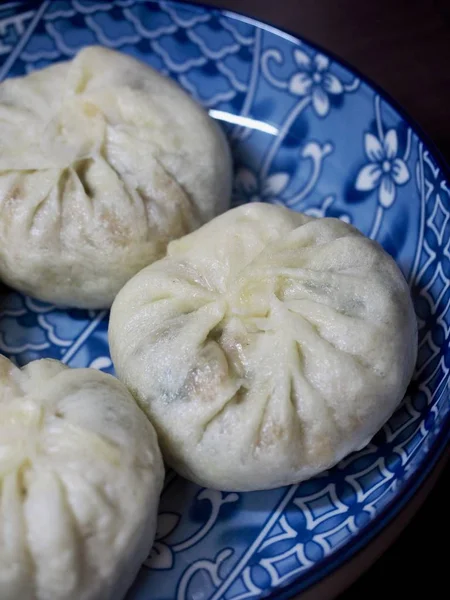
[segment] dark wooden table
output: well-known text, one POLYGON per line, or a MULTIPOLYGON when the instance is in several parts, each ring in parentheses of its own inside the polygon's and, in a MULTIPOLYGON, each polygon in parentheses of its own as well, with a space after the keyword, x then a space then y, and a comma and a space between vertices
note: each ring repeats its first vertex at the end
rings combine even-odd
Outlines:
MULTIPOLYGON (((207 4, 234 10, 271 23, 318 44, 344 59, 381 86, 404 107, 434 141, 450 165, 450 0, 203 0, 203 4, 207 4)), ((447 598, 449 570, 446 543, 450 535, 450 466, 447 466, 429 497, 399 538, 367 572, 341 596, 338 600, 359 600, 367 597, 392 599, 413 597, 425 592, 429 598, 447 598)))

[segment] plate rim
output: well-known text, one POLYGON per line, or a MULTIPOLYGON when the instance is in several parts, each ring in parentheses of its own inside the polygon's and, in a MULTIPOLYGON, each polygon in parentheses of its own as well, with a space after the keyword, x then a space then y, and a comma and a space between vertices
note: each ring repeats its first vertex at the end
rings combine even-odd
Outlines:
MULTIPOLYGON (((450 444, 450 411, 441 422, 438 435, 413 474, 401 485, 400 489, 381 511, 367 524, 359 528, 354 537, 339 548, 334 550, 327 556, 291 581, 273 590, 265 597, 269 600, 286 600, 312 588, 318 581, 330 575, 345 565, 361 550, 369 545, 404 509, 418 489, 423 485, 450 444)), ((409 126, 418 139, 429 152, 441 171, 444 179, 450 184, 450 164, 430 136, 422 127, 396 99, 382 87, 368 76, 336 53, 311 40, 307 36, 299 35, 286 28, 279 27, 236 10, 230 10, 221 6, 206 5, 202 0, 193 2, 189 0, 149 0, 155 4, 165 4, 196 9, 244 22, 295 43, 303 42, 317 52, 322 53, 357 77, 379 95, 382 100, 392 107, 409 126)), ((450 374, 448 374, 442 393, 449 388, 450 374)))

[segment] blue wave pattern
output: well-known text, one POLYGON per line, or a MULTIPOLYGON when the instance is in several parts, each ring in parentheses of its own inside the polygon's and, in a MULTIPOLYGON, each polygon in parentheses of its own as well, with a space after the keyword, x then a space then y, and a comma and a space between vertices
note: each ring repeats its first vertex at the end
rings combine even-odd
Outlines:
POLYGON ((15 52, 20 42, 35 16, 36 8, 31 6, 19 6, 19 1, 13 2, 4 2, 0 8, 0 80, 9 71, 10 55, 15 52))
MULTIPOLYGON (((450 365, 450 188, 429 153, 405 120, 369 86, 307 45, 223 13, 169 2, 66 0, 48 2, 5 2, 0 8, 0 67, 2 76, 22 74, 74 55, 82 45, 98 43, 127 52, 174 78, 224 123, 235 156, 236 170, 233 204, 258 200, 281 204, 318 216, 333 216, 353 223, 384 246, 394 256, 411 284, 419 322, 420 349, 417 371, 406 398, 385 427, 365 449, 348 457, 331 471, 298 485, 270 491, 241 494, 202 489, 168 472, 154 547, 130 594, 128 599, 237 600, 260 598, 295 581, 299 589, 324 572, 323 561, 367 534, 367 529, 422 464, 449 411, 448 376, 450 365)), ((107 342, 108 314, 104 311, 62 310, 10 291, 2 293, 0 308, 0 350, 20 365, 37 358, 54 357, 76 367, 92 366, 113 373, 107 342)))

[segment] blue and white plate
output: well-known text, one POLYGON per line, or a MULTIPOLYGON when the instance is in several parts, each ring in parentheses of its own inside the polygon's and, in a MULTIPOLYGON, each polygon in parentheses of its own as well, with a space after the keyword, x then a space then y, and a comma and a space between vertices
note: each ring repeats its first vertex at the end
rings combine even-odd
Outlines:
MULTIPOLYGON (((345 561, 373 538, 413 495, 439 457, 449 437, 450 299, 450 194, 448 179, 433 149, 407 117, 378 90, 323 51, 280 31, 235 14, 177 3, 130 0, 95 2, 91 0, 57 0, 41 2, 5 2, 0 6, 0 77, 19 75, 72 56, 85 44, 102 44, 129 53, 174 78, 225 126, 235 159, 234 203, 257 200, 281 203, 296 210, 345 219, 382 244, 395 257, 412 287, 420 328, 420 352, 415 378, 399 409, 367 448, 343 461, 336 468, 300 485, 258 493, 224 493, 203 489, 169 473, 162 497, 156 543, 129 596, 129 600, 240 600, 266 597, 285 598, 305 589, 345 561)), ((75 367, 92 366, 112 373, 107 342, 107 312, 61 310, 13 292, 7 292, 0 304, 0 350, 21 365, 40 357, 54 357, 75 367)))

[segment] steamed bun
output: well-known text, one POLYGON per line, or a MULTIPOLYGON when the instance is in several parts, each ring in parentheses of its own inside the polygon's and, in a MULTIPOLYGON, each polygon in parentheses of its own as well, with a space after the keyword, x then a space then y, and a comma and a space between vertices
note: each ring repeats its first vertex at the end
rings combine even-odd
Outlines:
POLYGON ((182 475, 205 486, 229 490, 253 490, 276 487, 300 481, 334 465, 347 454, 366 445, 402 399, 414 368, 417 348, 417 326, 408 286, 394 261, 380 247, 351 226, 336 219, 315 219, 278 207, 255 203, 236 208, 169 246, 167 257, 144 269, 127 283, 113 303, 109 333, 111 353, 118 376, 130 389, 155 426, 165 460, 182 475))
POLYGON ((125 387, 116 379, 93 369, 70 369, 54 359, 35 361, 20 370, 4 357, 0 358, 0 600, 122 600, 149 551, 155 534, 157 507, 163 480, 163 466, 154 430, 125 387))
POLYGON ((193 230, 228 208, 231 182, 230 154, 224 135, 214 121, 177 84, 129 56, 99 47, 84 48, 72 61, 54 65, 20 78, 8 79, 0 85, 0 278, 13 287, 45 301, 84 308, 108 308, 118 291, 128 279, 142 268, 164 255, 168 242, 193 230))

